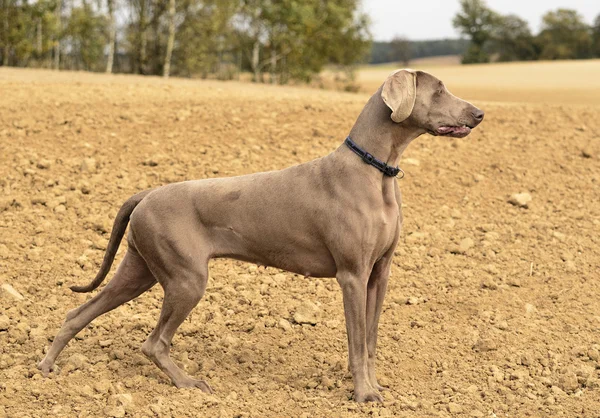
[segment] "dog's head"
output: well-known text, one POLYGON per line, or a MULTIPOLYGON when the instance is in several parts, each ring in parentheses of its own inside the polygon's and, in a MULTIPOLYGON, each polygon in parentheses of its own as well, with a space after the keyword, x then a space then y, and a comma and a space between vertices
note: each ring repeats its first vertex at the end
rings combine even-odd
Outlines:
POLYGON ((381 95, 384 102, 392 111, 391 118, 394 122, 416 127, 435 136, 465 137, 483 120, 484 112, 471 104, 451 94, 446 88, 442 81, 427 72, 404 69, 393 72, 383 84, 381 95))

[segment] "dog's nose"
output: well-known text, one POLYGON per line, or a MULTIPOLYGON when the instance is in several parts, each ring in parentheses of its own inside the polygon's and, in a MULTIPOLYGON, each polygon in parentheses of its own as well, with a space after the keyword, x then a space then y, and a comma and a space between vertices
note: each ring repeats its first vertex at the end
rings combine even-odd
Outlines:
POLYGON ((475 109, 473 112, 473 117, 479 122, 481 122, 483 120, 485 112, 479 109, 475 109))

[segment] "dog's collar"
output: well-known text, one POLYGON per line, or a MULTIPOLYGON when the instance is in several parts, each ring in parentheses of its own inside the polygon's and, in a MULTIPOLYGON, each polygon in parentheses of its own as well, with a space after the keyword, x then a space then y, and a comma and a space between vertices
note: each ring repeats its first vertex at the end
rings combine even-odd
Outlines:
POLYGON ((400 179, 404 177, 404 172, 398 167, 389 166, 384 162, 378 159, 371 154, 367 152, 361 148, 348 136, 345 141, 345 144, 366 163, 376 168, 380 171, 385 175, 391 177, 396 177, 401 173, 400 179))

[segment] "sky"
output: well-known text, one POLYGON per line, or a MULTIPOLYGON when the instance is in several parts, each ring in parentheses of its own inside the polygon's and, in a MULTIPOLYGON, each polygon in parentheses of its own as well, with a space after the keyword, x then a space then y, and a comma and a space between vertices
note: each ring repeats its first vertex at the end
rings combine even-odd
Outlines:
MULTIPOLYGON (((362 0, 363 10, 371 16, 372 24, 371 29, 374 39, 380 41, 389 41, 396 35, 404 36, 411 40, 422 40, 446 38, 458 38, 460 34, 452 27, 452 19, 459 10, 459 0, 362 0)), ((587 23, 591 24, 596 16, 600 13, 600 0, 486 0, 488 7, 502 14, 515 14, 528 21, 531 29, 534 34, 539 31, 542 16, 548 11, 560 8, 569 8, 577 10, 584 18, 587 23)))

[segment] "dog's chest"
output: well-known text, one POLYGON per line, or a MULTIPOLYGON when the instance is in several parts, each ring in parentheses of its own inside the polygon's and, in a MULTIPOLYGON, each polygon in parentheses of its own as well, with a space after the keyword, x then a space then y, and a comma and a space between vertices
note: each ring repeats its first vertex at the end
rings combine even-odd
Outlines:
POLYGON ((395 246, 399 235, 402 223, 402 216, 400 207, 394 204, 392 205, 386 205, 381 211, 379 216, 375 217, 372 227, 375 232, 376 230, 376 238, 374 248, 376 257, 379 258, 389 251, 391 247, 395 246))

